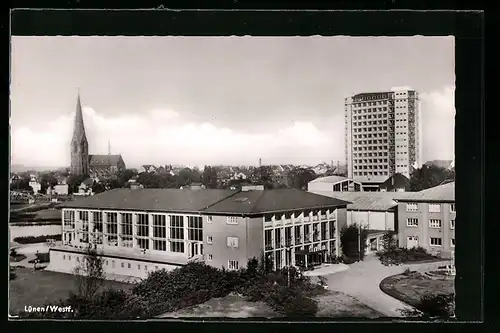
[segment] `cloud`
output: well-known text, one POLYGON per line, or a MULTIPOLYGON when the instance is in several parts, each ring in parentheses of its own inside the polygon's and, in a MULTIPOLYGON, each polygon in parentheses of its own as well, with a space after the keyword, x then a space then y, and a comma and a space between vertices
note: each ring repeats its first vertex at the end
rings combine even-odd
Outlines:
MULTIPOLYGON (((230 128, 220 127, 208 122, 200 123, 185 121, 175 110, 165 109, 156 109, 144 114, 125 114, 115 117, 106 116, 85 105, 83 111, 86 132, 89 143, 89 154, 107 154, 108 144, 110 140, 112 153, 121 153, 129 167, 137 167, 143 164, 218 164, 223 163, 256 165, 260 157, 267 163, 307 163, 314 164, 324 160, 330 160, 343 153, 343 142, 333 142, 331 131, 321 131, 311 122, 297 122, 285 125, 266 132, 254 132, 236 131, 230 128)), ((12 164, 66 166, 70 163, 70 144, 74 123, 74 113, 58 117, 36 128, 20 127, 12 126, 12 164)))
POLYGON ((454 132, 455 122, 454 87, 449 86, 439 90, 428 92, 424 92, 420 94, 422 123, 421 121, 423 152, 423 162, 436 159, 454 159, 454 132))
POLYGON ((408 86, 395 86, 397 87, 393 87, 392 86, 391 91, 395 91, 414 90, 412 87, 408 86))

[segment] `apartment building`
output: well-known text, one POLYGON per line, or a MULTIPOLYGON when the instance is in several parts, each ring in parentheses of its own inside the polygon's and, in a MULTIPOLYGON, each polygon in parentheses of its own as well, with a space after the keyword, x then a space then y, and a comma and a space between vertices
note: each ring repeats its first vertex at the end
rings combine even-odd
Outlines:
POLYGON ((406 192, 404 197, 396 199, 398 203, 398 230, 399 246, 408 248, 420 246, 432 253, 444 258, 451 258, 455 248, 455 222, 456 218, 455 201, 455 182, 442 185, 417 192, 406 192))
POLYGON ((198 191, 175 189, 116 189, 79 200, 63 203, 62 208, 62 225, 63 245, 50 250, 51 263, 47 269, 69 273, 83 260, 85 250, 90 244, 101 253, 105 263, 104 270, 108 277, 121 276, 145 278, 150 271, 164 268, 169 270, 192 261, 202 261, 217 268, 237 269, 244 267, 250 258, 260 258, 263 253, 272 259, 274 268, 278 269, 287 265, 304 265, 324 262, 326 256, 340 253, 339 242, 339 231, 346 223, 346 202, 340 200, 293 189, 269 190, 221 190, 203 189, 198 191))
POLYGON ((345 99, 345 152, 348 177, 367 185, 365 190, 371 190, 383 182, 390 176, 399 173, 409 178, 411 169, 415 165, 420 165, 420 135, 419 131, 420 113, 418 94, 415 90, 401 90, 388 92, 368 93, 361 93, 345 99))

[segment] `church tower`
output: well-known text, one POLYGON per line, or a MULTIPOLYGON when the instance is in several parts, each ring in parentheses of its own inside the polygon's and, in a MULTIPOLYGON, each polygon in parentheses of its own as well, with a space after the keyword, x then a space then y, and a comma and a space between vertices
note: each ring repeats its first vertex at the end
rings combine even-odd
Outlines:
POLYGON ((82 109, 80 100, 80 96, 78 93, 77 106, 75 120, 74 131, 73 136, 71 142, 71 175, 88 175, 89 171, 88 141, 87 140, 83 120, 82 109))

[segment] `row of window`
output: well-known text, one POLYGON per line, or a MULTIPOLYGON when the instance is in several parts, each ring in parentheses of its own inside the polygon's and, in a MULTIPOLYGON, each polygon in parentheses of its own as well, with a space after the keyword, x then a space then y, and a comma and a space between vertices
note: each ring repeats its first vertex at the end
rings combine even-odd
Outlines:
MULTIPOLYGON (((431 213, 440 213, 441 211, 441 204, 429 204, 428 207, 428 211, 431 213)), ((418 203, 407 203, 406 206, 406 211, 409 212, 417 212, 418 210, 418 203)), ((455 204, 450 204, 450 212, 452 213, 456 213, 455 206, 455 204)))
POLYGON ((373 134, 379 134, 379 136, 387 136, 387 131, 383 131, 381 126, 377 130, 377 127, 357 127, 352 129, 352 131, 355 133, 377 132, 373 134))
POLYGON ((353 120, 364 120, 368 119, 387 118, 387 113, 382 114, 378 113, 380 114, 372 114, 360 116, 353 116, 353 120))
POLYGON ((388 159, 387 158, 381 159, 368 159, 354 158, 353 160, 355 164, 359 164, 363 163, 367 164, 378 163, 388 163, 388 159))
MULTIPOLYGON (((375 137, 373 138, 380 137, 387 137, 388 134, 386 132, 384 133, 372 133, 356 134, 352 136, 356 139, 359 138, 359 139, 364 138, 370 138, 375 137)), ((356 130, 353 132, 362 132, 360 131, 356 131, 356 130)))
POLYGON ((269 222, 273 220, 279 220, 283 219, 288 220, 294 218, 299 218, 302 216, 306 217, 306 218, 311 216, 315 220, 319 218, 326 218, 327 213, 327 209, 322 209, 318 210, 305 210, 296 212, 290 211, 282 213, 274 214, 265 214, 264 216, 264 220, 265 222, 269 222))
MULTIPOLYGON (((228 236, 227 238, 226 236, 227 246, 227 247, 236 248, 238 248, 239 244, 239 238, 234 236, 228 236)), ((213 244, 213 236, 207 235, 207 244, 213 244)))
POLYGON ((300 244, 313 242, 330 239, 335 239, 335 221, 328 221, 330 222, 325 222, 310 224, 306 224, 302 226, 287 227, 283 230, 279 229, 269 229, 265 230, 264 240, 266 248, 268 247, 279 248, 285 246, 290 246, 293 244, 300 244), (292 231, 294 231, 293 236, 292 235, 292 231))
MULTIPOLYGON (((378 121, 362 121, 353 122, 353 126, 370 126, 371 129, 375 128, 374 132, 375 130, 376 132, 376 127, 371 127, 378 124, 380 125, 389 123, 386 121, 388 120, 380 120, 378 121)), ((387 126, 379 126, 379 131, 385 130, 385 131, 387 130, 387 126)))
POLYGON ((366 172, 354 172, 353 175, 356 176, 384 176, 388 175, 388 173, 387 171, 379 172, 373 172, 370 171, 366 172))
MULTIPOLYGON (((105 266, 110 266, 110 264, 112 268, 116 268, 116 261, 107 259, 103 261, 105 266)), ((126 261, 120 261, 120 265, 122 269, 123 268, 127 267, 128 269, 132 269, 132 265, 130 262, 126 261)), ((70 261, 72 260, 72 256, 63 254, 63 260, 66 260, 70 261)), ((84 258, 80 259, 80 256, 75 255, 76 261, 78 263, 84 260, 82 259, 84 258)), ((141 270, 141 264, 137 264, 137 270, 141 270)), ((145 271, 148 271, 148 265, 143 265, 145 271)), ((154 270, 159 270, 159 266, 154 265, 154 270)))
MULTIPOLYGON (((433 246, 438 247, 442 246, 442 238, 438 237, 431 237, 429 242, 430 246, 433 246)), ((451 238, 450 241, 450 245, 451 247, 455 247, 455 238, 451 238)))
MULTIPOLYGON (((442 228, 442 221, 439 219, 429 219, 429 228, 442 228)), ((407 226, 410 227, 418 227, 419 223, 419 219, 417 218, 407 218, 407 226)), ((451 220, 450 221, 450 229, 455 229, 455 220, 453 219, 451 220)))

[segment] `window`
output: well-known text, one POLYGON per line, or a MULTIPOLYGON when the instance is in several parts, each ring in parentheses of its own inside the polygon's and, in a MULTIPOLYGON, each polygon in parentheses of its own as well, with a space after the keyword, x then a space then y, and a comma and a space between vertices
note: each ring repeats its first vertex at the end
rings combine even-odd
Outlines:
POLYGON ((211 254, 207 254, 207 261, 212 261, 213 259, 213 255, 211 254))
POLYGON ((231 270, 238 270, 239 268, 238 261, 236 260, 228 260, 228 269, 231 270))
POLYGON ((170 251, 173 252, 184 253, 184 242, 172 241, 170 243, 170 251))
POLYGON ((103 221, 102 212, 93 212, 94 231, 95 232, 103 232, 103 221))
POLYGON ((137 238, 137 243, 139 248, 142 249, 149 249, 149 239, 145 238, 137 238))
POLYGON ((429 227, 432 228, 441 228, 442 224, 441 225, 441 220, 439 219, 430 219, 429 222, 429 227))
POLYGON ((142 237, 149 237, 149 215, 147 214, 137 214, 137 236, 142 237))
POLYGON ((166 251, 167 246, 166 245, 166 240, 161 240, 155 239, 153 242, 153 249, 159 251, 166 251))
POLYGON ((208 244, 212 244, 213 243, 213 239, 212 236, 207 236, 207 242, 208 244))
POLYGON ((455 213, 456 212, 455 208, 455 204, 450 204, 450 211, 451 213, 455 213))
POLYGON ((131 268, 131 264, 129 262, 128 264, 128 268, 130 269, 131 268))
POLYGON ((76 261, 79 262, 80 262, 79 257, 76 257, 76 261))
POLYGON ((418 204, 414 203, 407 203, 406 206, 406 211, 409 212, 414 212, 418 211, 418 204))
POLYGON ((455 229, 455 220, 453 219, 451 220, 450 221, 450 229, 455 229))
POLYGON ((227 217, 227 224, 238 224, 238 218, 234 216, 231 216, 227 217))
POLYGON ((155 266, 155 270, 158 270, 160 268, 157 266, 155 266))
POLYGON ((115 262, 113 259, 112 264, 112 268, 115 268, 115 262))
POLYGON ((171 216, 170 219, 170 238, 173 239, 184 240, 184 217, 182 216, 171 216))
POLYGON ((439 204, 429 204, 429 212, 437 213, 441 212, 441 205, 439 204))
POLYGON ((189 216, 188 219, 188 239, 190 240, 199 241, 203 241, 202 232, 202 218, 197 216, 189 216))
POLYGON ((157 214, 153 215, 153 237, 156 238, 166 239, 166 216, 164 215, 155 215, 157 214))
POLYGON ((432 237, 431 239, 430 237, 430 245, 433 246, 441 246, 442 244, 442 239, 440 238, 436 238, 432 237))
POLYGON ((121 216, 121 234, 124 235, 130 236, 133 234, 132 231, 132 214, 130 213, 122 213, 121 216))
POLYGON ((124 268, 124 262, 121 262, 121 268, 124 268))
POLYGON ((109 264, 108 260, 105 261, 106 266, 110 265, 109 264))
POLYGON ((450 246, 451 244, 451 248, 452 246, 454 249, 455 245, 455 238, 451 238, 450 240, 451 242, 450 246))
POLYGON ((137 266, 139 271, 141 268, 140 264, 137 264, 139 265, 137 266))
POLYGON ((407 221, 407 226, 410 227, 418 227, 418 219, 416 218, 408 218, 407 221))
POLYGON ((66 257, 63 253, 63 260, 67 259, 66 258, 66 257))
POLYGON ((208 216, 207 219, 207 223, 212 223, 212 216, 208 216))
POLYGON ((238 237, 227 237, 227 246, 230 247, 234 248, 238 248, 238 237))

